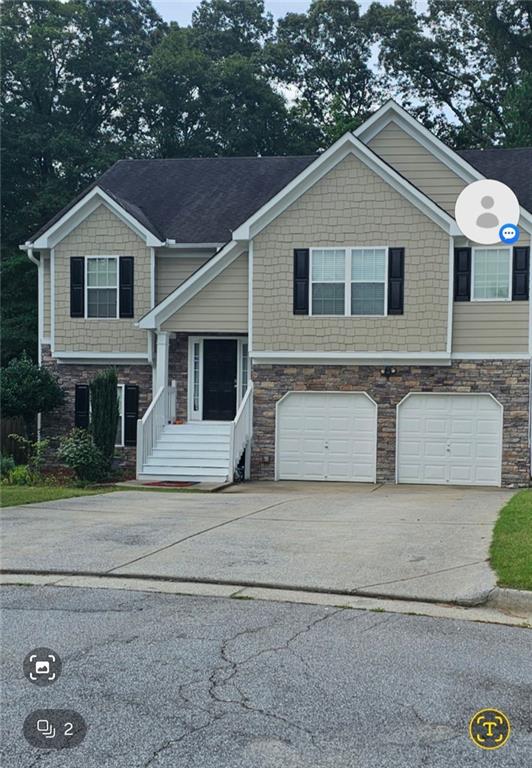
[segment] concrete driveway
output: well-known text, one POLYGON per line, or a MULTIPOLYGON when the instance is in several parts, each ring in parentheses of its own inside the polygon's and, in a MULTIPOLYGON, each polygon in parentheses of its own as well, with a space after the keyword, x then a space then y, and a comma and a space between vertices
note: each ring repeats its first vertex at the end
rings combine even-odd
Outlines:
POLYGON ((3 509, 3 571, 57 572, 158 577, 322 590, 440 601, 479 602, 496 583, 487 562, 492 527, 499 509, 513 493, 503 490, 417 486, 382 486, 284 482, 244 484, 217 494, 165 493, 127 491, 3 509))

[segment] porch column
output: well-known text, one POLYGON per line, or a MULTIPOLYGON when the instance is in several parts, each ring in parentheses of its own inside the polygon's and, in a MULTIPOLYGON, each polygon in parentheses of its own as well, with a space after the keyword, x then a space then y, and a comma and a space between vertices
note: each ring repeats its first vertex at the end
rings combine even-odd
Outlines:
POLYGON ((157 392, 162 386, 168 386, 169 347, 170 334, 167 332, 156 331, 157 338, 156 357, 155 388, 157 392))

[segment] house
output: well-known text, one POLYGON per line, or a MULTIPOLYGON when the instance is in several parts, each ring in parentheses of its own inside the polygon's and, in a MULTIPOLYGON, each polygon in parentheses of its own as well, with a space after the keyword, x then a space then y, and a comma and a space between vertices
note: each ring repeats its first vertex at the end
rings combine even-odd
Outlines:
POLYGON ((88 382, 97 370, 115 365, 119 376, 120 421, 116 446, 140 478, 227 480, 238 471, 250 478, 484 485, 528 484, 530 479, 531 334, 529 248, 532 225, 532 149, 451 150, 391 100, 353 133, 347 133, 319 156, 119 161, 23 246, 39 270, 39 360, 57 373, 67 393, 65 406, 42 422, 43 434, 52 437, 89 422, 88 382), (479 246, 465 239, 454 220, 455 199, 468 182, 493 177, 511 186, 520 201, 520 239, 515 245, 479 246))

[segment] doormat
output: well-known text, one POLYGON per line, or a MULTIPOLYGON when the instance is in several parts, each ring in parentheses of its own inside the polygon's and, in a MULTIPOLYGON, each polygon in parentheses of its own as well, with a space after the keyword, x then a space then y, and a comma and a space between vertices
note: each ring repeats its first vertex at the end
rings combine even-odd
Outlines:
POLYGON ((193 486, 198 484, 197 482, 177 481, 161 481, 157 482, 142 483, 144 486, 153 487, 158 487, 177 488, 188 487, 193 486))

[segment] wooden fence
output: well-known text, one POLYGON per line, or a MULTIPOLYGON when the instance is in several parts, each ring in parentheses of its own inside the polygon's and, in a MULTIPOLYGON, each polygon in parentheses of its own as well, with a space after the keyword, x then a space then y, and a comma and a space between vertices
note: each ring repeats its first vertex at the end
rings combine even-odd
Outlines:
POLYGON ((17 434, 25 436, 25 428, 23 419, 20 417, 13 417, 9 418, 2 418, 0 421, 0 450, 3 455, 11 455, 17 463, 25 463, 27 459, 26 453, 18 442, 9 437, 10 434, 17 434))

